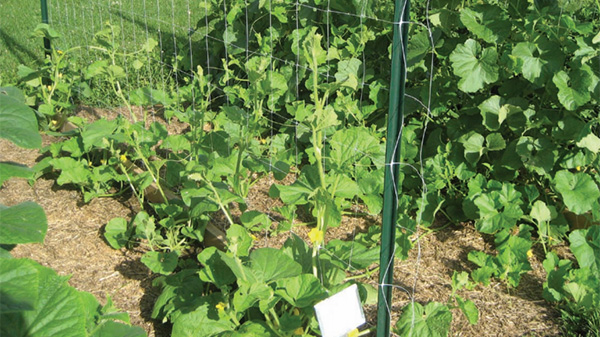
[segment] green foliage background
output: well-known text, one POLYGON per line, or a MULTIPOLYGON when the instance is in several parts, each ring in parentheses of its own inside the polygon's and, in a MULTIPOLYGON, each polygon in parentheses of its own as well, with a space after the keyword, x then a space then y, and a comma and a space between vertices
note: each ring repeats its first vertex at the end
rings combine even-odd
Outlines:
MULTIPOLYGON (((166 275, 157 282, 164 290, 153 316, 174 322, 174 333, 186 335, 202 321, 205 335, 262 331, 266 334, 318 333, 315 318, 304 309, 327 292, 345 287, 345 272, 367 269, 377 259, 377 227, 349 244, 339 240, 327 240, 327 254, 318 254, 327 228, 340 225, 342 215, 355 203, 363 203, 370 214, 379 214, 382 206, 384 130, 386 121, 393 5, 390 1, 233 1, 209 0, 196 3, 176 21, 188 22, 185 29, 172 25, 172 42, 161 34, 170 25, 152 27, 119 11, 135 3, 97 3, 109 13, 122 13, 116 23, 93 22, 99 33, 89 39, 91 47, 71 49, 82 41, 57 38, 57 45, 77 66, 59 65, 64 56, 55 48, 51 64, 43 69, 20 68, 21 83, 49 126, 65 122, 74 103, 82 101, 141 106, 163 105, 166 115, 191 124, 190 133, 170 136, 158 122, 146 128, 139 122, 121 119, 90 124, 71 118, 79 127, 70 139, 46 149, 54 157, 38 165, 39 172, 56 172, 58 184, 78 184, 87 200, 106 195, 115 186, 122 190, 131 185, 141 203, 146 201, 143 191, 155 181, 161 189, 179 191, 181 198, 166 205, 151 204, 130 222, 118 218, 107 225, 106 240, 116 248, 143 241, 153 250, 143 260, 153 271, 166 275), (270 171, 279 180, 292 171, 298 178, 292 185, 274 184, 268 194, 286 204, 276 209, 284 219, 274 233, 288 231, 301 208, 315 218, 307 223, 322 235, 313 235, 312 247, 291 237, 282 250, 252 250, 252 233, 271 229, 270 217, 247 208, 248 188, 270 171), (227 253, 205 250, 194 263, 179 258, 183 251, 203 240, 207 224, 214 213, 224 213, 229 223, 227 253), (267 255, 280 258, 282 274, 259 268, 267 255), (128 175, 129 159, 147 170, 135 178, 128 175), (129 40, 136 25, 156 35, 129 40), (231 218, 230 205, 235 202, 244 213, 239 220, 231 218), (357 257, 346 265, 336 263, 336 257, 357 257), (48 93, 41 78, 49 76, 53 82, 48 93), (190 292, 197 299, 180 306, 190 292), (63 81, 58 73, 73 72, 63 81)), ((439 214, 455 225, 472 220, 480 233, 493 236, 496 253, 471 252, 468 259, 477 266, 468 277, 454 278, 452 299, 473 322, 478 311, 456 294, 457 289, 496 278, 515 288, 530 267, 528 253, 543 251, 548 280, 544 286, 545 297, 582 316, 599 308, 597 288, 599 252, 596 227, 577 229, 571 219, 579 215, 589 224, 600 222, 600 4, 596 1, 476 1, 434 0, 428 10, 423 2, 413 4, 406 63, 408 69, 405 124, 401 141, 402 171, 398 178, 400 213, 397 257, 406 259, 416 227, 429 229, 439 214), (578 263, 558 259, 552 247, 568 241, 578 263)), ((446 304, 409 307, 425 315, 414 327, 404 314, 397 327, 399 334, 445 335, 451 316, 446 304), (427 322, 443 321, 441 333, 427 322)), ((61 32, 69 37, 76 24, 61 32)), ((370 290, 364 287, 363 300, 368 301, 370 290)))

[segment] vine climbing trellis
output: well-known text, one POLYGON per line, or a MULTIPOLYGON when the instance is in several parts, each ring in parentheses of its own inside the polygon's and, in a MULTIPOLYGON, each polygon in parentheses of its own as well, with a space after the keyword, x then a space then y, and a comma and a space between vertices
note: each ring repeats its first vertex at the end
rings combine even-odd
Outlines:
MULTIPOLYGON (((118 191, 137 197, 143 210, 132 219, 116 219, 107 225, 106 239, 115 248, 140 244, 149 249, 142 262, 163 277, 163 297, 157 303, 153 318, 172 322, 175 336, 197 328, 207 334, 263 328, 281 335, 317 334, 319 330, 311 305, 356 282, 364 306, 371 315, 364 332, 418 334, 436 324, 438 331, 449 332, 453 309, 460 309, 470 325, 479 321, 478 308, 460 293, 494 279, 517 288, 538 246, 548 266, 563 263, 551 250, 557 243, 593 237, 600 207, 598 109, 600 63, 597 8, 567 1, 437 1, 416 3, 375 0, 121 0, 49 1, 44 22, 35 34, 51 39, 40 100, 39 113, 54 132, 71 123, 76 138, 52 147, 45 171, 58 174, 57 183, 79 185, 86 201, 118 191), (494 237, 494 253, 472 251, 464 258, 478 266, 470 271, 452 271, 448 301, 423 304, 419 296, 422 236, 451 226, 465 226, 494 237), (80 104, 120 111, 118 119, 89 123, 73 115, 80 104), (182 299, 165 295, 189 291, 196 298, 184 309, 172 304, 182 299), (167 121, 177 120, 188 126, 185 133, 172 134, 167 121), (409 273, 393 272, 410 255, 416 262, 409 273), (193 324, 200 318, 209 320, 216 332, 193 324), (188 251, 200 247, 192 264, 188 251), (377 292, 379 318, 373 319, 377 292), (217 247, 207 243, 216 237, 217 247)), ((548 281, 544 286, 546 299, 566 306, 582 304, 548 281)), ((576 273, 555 275, 549 267, 547 274, 594 289, 576 273)), ((20 69, 28 85, 36 86, 34 69, 20 69)))

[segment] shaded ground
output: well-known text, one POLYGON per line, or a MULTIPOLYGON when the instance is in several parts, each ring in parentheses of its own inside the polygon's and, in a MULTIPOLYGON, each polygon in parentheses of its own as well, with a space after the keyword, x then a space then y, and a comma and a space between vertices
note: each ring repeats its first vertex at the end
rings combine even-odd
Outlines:
MULTIPOLYGON (((109 295, 117 307, 129 313, 133 324, 144 327, 150 336, 163 337, 169 336, 170 328, 150 319, 153 304, 159 293, 151 285, 154 276, 140 261, 142 251, 113 250, 102 239, 103 226, 114 217, 131 217, 139 207, 135 200, 95 199, 88 204, 83 204, 80 192, 55 185, 54 181, 42 178, 31 187, 25 180, 11 179, 0 190, 0 203, 9 206, 28 200, 35 201, 43 207, 48 218, 48 233, 44 244, 19 245, 12 252, 15 257, 27 257, 53 268, 61 275, 71 275, 70 284, 80 290, 91 292, 103 303, 109 295)), ((479 286, 470 291, 462 290, 459 295, 475 302, 480 311, 480 323, 472 327, 458 310, 453 310, 452 336, 558 336, 557 312, 542 299, 542 285, 545 276, 541 263, 543 257, 535 255, 530 261, 534 270, 524 276, 518 289, 507 289, 503 283, 493 282, 487 287, 479 286)), ((395 322, 401 312, 401 308, 410 301, 410 296, 400 288, 408 289, 411 293, 414 286, 414 299, 421 303, 435 301, 446 303, 451 293, 450 281, 453 271, 471 270, 474 266, 466 259, 470 250, 490 251, 494 247, 469 225, 451 227, 423 236, 406 261, 396 261, 395 272, 396 288, 392 316, 395 322)), ((0 161, 12 161, 31 166, 40 158, 37 150, 23 150, 0 138, 0 161)), ((342 226, 327 233, 328 238, 345 237, 378 221, 372 217, 346 217, 342 226)), ((252 208, 267 211, 276 203, 268 198, 267 191, 270 182, 268 178, 254 185, 248 203, 252 208)), ((284 235, 274 238, 262 237, 260 246, 278 246, 286 239, 284 235)), ((375 306, 365 308, 370 325, 375 325, 375 306)), ((306 239, 306 227, 300 227, 294 231, 306 239)), ((369 282, 377 287, 376 274, 369 282)), ((44 137, 45 145, 53 140, 49 137, 44 137)), ((101 115, 108 112, 92 111, 101 115)), ((182 125, 173 128, 182 131, 182 125)))

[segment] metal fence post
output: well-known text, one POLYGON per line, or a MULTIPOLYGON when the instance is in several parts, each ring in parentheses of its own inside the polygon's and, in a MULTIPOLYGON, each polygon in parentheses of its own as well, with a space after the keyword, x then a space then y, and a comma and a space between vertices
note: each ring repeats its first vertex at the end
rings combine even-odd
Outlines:
POLYGON ((397 211, 398 205, 397 200, 399 188, 396 184, 399 172, 400 150, 400 142, 404 111, 404 95, 406 75, 405 56, 407 43, 410 0, 396 0, 395 7, 392 57, 391 72, 390 95, 386 144, 386 161, 384 183, 384 199, 382 229, 378 299, 377 328, 377 337, 388 337, 390 332, 390 314, 392 298, 393 269, 395 240, 395 229, 398 216, 397 211))
MULTIPOLYGON (((47 0, 40 0, 41 2, 41 9, 42 23, 48 24, 49 22, 48 17, 47 0)), ((45 54, 46 56, 50 55, 51 47, 50 41, 48 37, 44 37, 44 44, 45 54)))

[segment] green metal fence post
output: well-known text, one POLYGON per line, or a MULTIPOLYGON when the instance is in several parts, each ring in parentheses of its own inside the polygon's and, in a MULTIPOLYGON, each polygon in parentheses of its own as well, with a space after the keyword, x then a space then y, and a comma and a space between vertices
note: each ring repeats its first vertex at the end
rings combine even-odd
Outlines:
POLYGON ((399 136, 401 132, 403 119, 405 81, 406 77, 405 56, 407 43, 410 0, 396 0, 395 8, 391 72, 390 95, 387 132, 384 186, 384 198, 380 260, 380 271, 378 297, 377 332, 377 337, 388 337, 390 330, 390 315, 392 294, 394 250, 395 244, 395 228, 397 221, 397 200, 399 188, 396 183, 399 172, 400 148, 399 136))
MULTIPOLYGON (((41 7, 42 23, 48 24, 49 23, 48 16, 47 4, 47 0, 41 0, 41 7)), ((50 55, 51 46, 50 41, 47 37, 44 37, 44 44, 45 54, 46 56, 50 55)))

